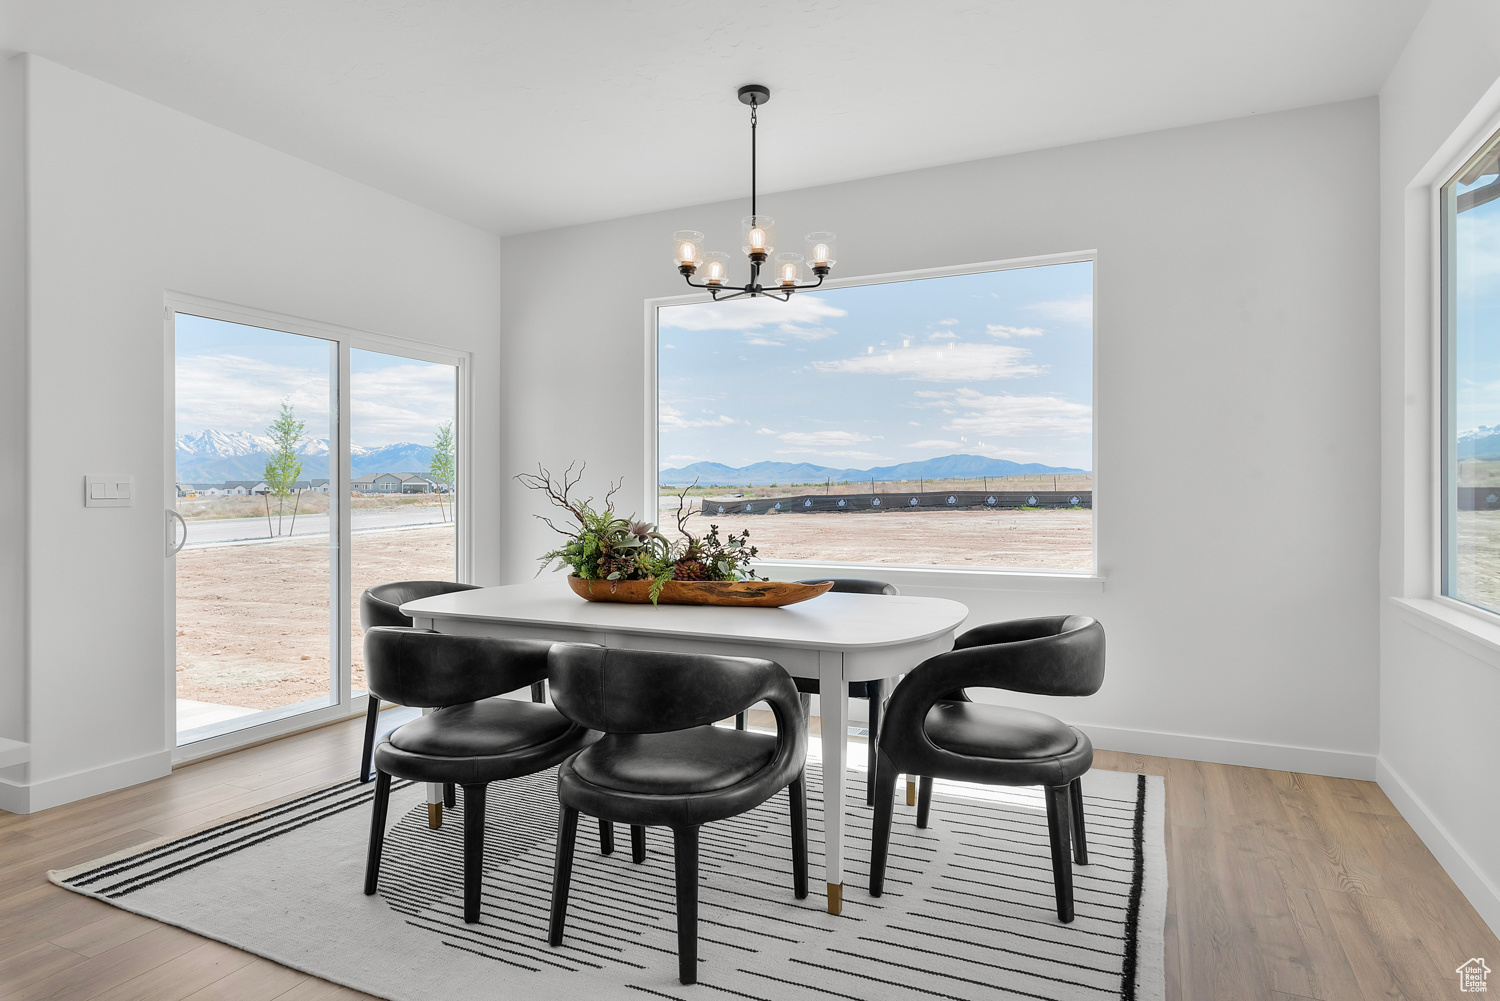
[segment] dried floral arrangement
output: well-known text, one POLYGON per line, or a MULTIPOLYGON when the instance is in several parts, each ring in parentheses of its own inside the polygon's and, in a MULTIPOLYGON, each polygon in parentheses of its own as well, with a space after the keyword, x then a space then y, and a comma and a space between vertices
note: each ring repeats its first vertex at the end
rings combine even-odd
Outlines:
POLYGON ((539 464, 537 473, 517 474, 516 479, 526 487, 543 493, 552 505, 567 512, 577 525, 562 528, 545 515, 536 516, 568 541, 540 557, 542 569, 566 567, 583 580, 616 582, 630 580, 651 580, 650 597, 654 604, 668 581, 726 581, 761 580, 749 565, 759 551, 748 543, 749 530, 721 537, 715 524, 700 538, 686 528, 695 511, 687 507, 686 498, 690 486, 677 496, 676 529, 683 539, 675 542, 660 533, 656 525, 616 515, 611 501, 623 481, 612 482, 601 504, 596 507, 594 498, 577 499, 572 493, 582 479, 586 465, 572 464, 558 477, 539 464))

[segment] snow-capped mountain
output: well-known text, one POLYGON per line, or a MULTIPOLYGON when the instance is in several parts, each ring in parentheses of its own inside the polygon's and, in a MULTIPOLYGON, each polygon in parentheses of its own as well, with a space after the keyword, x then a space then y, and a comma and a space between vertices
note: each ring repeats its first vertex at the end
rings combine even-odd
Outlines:
POLYGON ((1500 458, 1500 425, 1494 426, 1480 426, 1460 432, 1457 436, 1457 457, 1462 458, 1491 459, 1500 458))
MULTIPOLYGON (((191 483, 214 483, 223 480, 259 479, 274 447, 270 437, 243 432, 226 432, 211 428, 176 436, 176 470, 179 481, 191 483)), ((370 448, 351 444, 351 475, 356 477, 378 472, 421 472, 427 468, 431 455, 431 447, 414 443, 398 443, 370 448)), ((298 440, 297 452, 304 462, 303 479, 328 478, 328 459, 330 448, 328 438, 309 437, 298 440)))

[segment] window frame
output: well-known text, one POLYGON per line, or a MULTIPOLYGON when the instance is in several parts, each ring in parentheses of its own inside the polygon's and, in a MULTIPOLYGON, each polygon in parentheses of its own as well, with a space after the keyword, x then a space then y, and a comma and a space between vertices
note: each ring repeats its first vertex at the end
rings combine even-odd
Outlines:
MULTIPOLYGON (((834 289, 1084 262, 1092 264, 1090 365, 1091 402, 1092 548, 1090 569, 1082 571, 1046 570, 1000 567, 959 567, 931 564, 901 564, 758 559, 756 568, 776 580, 818 575, 842 576, 879 571, 880 577, 902 587, 939 586, 1009 590, 1102 592, 1105 578, 1100 572, 1101 560, 1099 446, 1099 251, 1089 250, 824 280, 822 288, 834 289)), ((644 453, 642 511, 658 512, 659 432, 659 364, 658 311, 663 307, 713 301, 708 292, 649 298, 644 301, 645 374, 644 453)))
POLYGON ((455 460, 455 580, 471 583, 474 565, 472 475, 472 353, 461 349, 317 321, 169 290, 164 293, 164 498, 175 496, 176 358, 176 314, 186 314, 330 341, 338 353, 333 377, 337 385, 336 454, 343 460, 330 466, 329 493, 336 497, 337 551, 335 581, 338 597, 332 623, 338 698, 329 706, 256 724, 179 746, 176 725, 176 648, 176 579, 174 559, 164 560, 164 679, 166 746, 172 750, 173 766, 366 713, 368 694, 352 695, 352 548, 350 452, 351 350, 360 349, 456 367, 455 460))
POLYGON ((1500 117, 1492 117, 1437 171, 1426 195, 1429 215, 1429 258, 1430 385, 1429 472, 1427 491, 1431 514, 1429 520, 1429 600, 1494 626, 1500 624, 1500 610, 1472 603, 1447 593, 1450 582, 1456 587, 1456 568, 1449 563, 1456 560, 1456 524, 1449 525, 1449 500, 1453 501, 1452 511, 1457 514, 1457 441, 1455 388, 1457 371, 1452 349, 1453 336, 1449 326, 1455 303, 1447 281, 1447 268, 1455 235, 1449 231, 1446 190, 1488 146, 1500 139, 1500 117))

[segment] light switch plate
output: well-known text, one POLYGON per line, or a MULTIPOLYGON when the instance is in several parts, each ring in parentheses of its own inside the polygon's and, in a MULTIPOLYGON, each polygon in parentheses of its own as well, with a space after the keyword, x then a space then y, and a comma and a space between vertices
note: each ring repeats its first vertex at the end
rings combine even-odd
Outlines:
POLYGON ((84 489, 85 507, 132 507, 135 493, 134 477, 126 474, 112 474, 110 475, 86 475, 84 489))

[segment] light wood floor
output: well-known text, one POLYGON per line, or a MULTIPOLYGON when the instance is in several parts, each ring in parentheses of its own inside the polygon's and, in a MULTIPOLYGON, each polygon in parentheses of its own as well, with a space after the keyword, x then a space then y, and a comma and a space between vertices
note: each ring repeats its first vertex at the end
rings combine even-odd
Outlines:
MULTIPOLYGON (((1456 966, 1474 955, 1500 961, 1500 944, 1374 783, 1100 751, 1095 767, 1166 775, 1170 894, 1166 929, 1167 997, 1173 1001, 1364 1001, 1375 998, 1452 999, 1458 996, 1456 966)), ((0 813, 0 999, 311 1001, 365 997, 217 943, 62 890, 46 881, 46 870, 70 866, 351 774, 357 758, 361 721, 350 721, 181 768, 167 778, 29 816, 0 813)))

